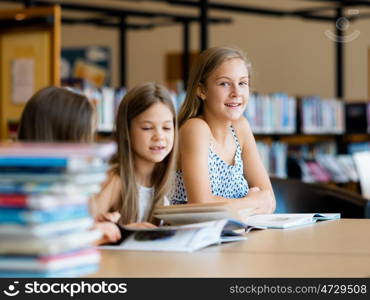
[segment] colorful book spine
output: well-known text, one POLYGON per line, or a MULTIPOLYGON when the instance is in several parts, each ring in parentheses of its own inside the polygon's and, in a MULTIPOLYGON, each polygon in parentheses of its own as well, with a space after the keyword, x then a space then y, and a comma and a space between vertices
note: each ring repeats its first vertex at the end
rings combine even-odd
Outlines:
POLYGON ((107 160, 115 151, 115 146, 87 144, 47 144, 22 143, 0 144, 0 276, 22 277, 26 276, 37 277, 76 276, 83 275, 87 272, 93 272, 97 269, 100 257, 98 252, 91 245, 103 236, 100 231, 92 229, 93 220, 90 215, 88 203, 91 196, 100 190, 100 185, 106 178, 107 160))
POLYGON ((87 203, 89 198, 87 195, 78 195, 80 194, 68 196, 64 195, 47 194, 45 193, 40 195, 14 194, 0 194, 0 207, 19 208, 42 209, 46 209, 55 208, 62 209, 67 205, 82 205, 87 203))
POLYGON ((296 99, 283 93, 276 93, 271 95, 251 94, 247 108, 244 114, 249 121, 252 131, 256 134, 269 134, 290 133, 294 133, 296 130, 296 126, 295 122, 296 118, 296 99))
POLYGON ((68 183, 62 182, 19 182, 11 181, 9 182, 2 182, 0 185, 0 194, 5 194, 38 195, 43 193, 47 193, 67 196, 80 194, 87 195, 99 192, 101 187, 99 183, 91 184, 77 185, 73 183, 67 182, 68 183))
POLYGON ((92 158, 99 157, 104 159, 108 159, 115 153, 117 148, 115 143, 110 143, 94 144, 92 145, 84 143, 78 144, 80 143, 0 143, 0 157, 53 157, 53 158, 57 157, 66 158, 77 157, 92 158))
POLYGON ((51 271, 59 271, 64 270, 67 268, 74 268, 98 263, 100 259, 100 253, 95 249, 91 248, 81 249, 72 251, 65 253, 54 255, 41 256, 37 256, 29 255, 31 256, 13 255, 0 255, 0 271, 5 270, 9 271, 10 270, 23 272, 26 271, 42 272, 51 271))
POLYGON ((322 99, 319 97, 306 97, 301 100, 301 105, 302 132, 306 134, 339 134, 344 132, 345 123, 344 118, 344 104, 342 101, 334 99, 322 99))
POLYGON ((87 205, 71 205, 62 209, 42 210, 32 210, 20 208, 0 208, 0 224, 7 224, 11 223, 20 224, 32 224, 53 222, 57 221, 74 219, 88 217, 89 213, 87 205))
POLYGON ((89 172, 106 171, 106 164, 102 159, 97 157, 95 158, 90 157, 86 158, 72 158, 50 157, 41 157, 9 156, 0 156, 0 173, 58 173, 56 174, 64 173, 89 172))

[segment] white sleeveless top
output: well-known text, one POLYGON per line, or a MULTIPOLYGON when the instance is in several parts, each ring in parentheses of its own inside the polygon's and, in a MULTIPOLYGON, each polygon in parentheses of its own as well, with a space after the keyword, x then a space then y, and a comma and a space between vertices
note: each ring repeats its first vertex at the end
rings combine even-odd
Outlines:
POLYGON ((153 187, 146 187, 139 185, 138 184, 139 202, 138 222, 143 222, 147 221, 153 201, 154 189, 153 187))
MULTIPOLYGON (((148 219, 151 208, 153 203, 154 189, 153 187, 146 187, 139 185, 138 184, 139 202, 139 207, 138 218, 137 222, 146 222, 148 219)), ((159 203, 159 205, 169 205, 169 202, 166 196, 163 202, 164 203, 159 203)))

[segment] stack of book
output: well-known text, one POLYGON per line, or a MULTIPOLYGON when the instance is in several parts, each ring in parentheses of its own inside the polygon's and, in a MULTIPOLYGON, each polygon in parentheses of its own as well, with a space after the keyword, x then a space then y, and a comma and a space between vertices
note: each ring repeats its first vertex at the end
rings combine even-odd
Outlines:
POLYGON ((17 143, 13 144, 0 144, 0 277, 73 277, 93 272, 97 270, 100 258, 99 252, 91 245, 102 236, 99 231, 91 229, 93 221, 89 214, 88 200, 92 194, 99 191, 101 182, 106 178, 106 159, 114 153, 116 145, 110 144, 99 145, 65 144, 42 144, 17 143))

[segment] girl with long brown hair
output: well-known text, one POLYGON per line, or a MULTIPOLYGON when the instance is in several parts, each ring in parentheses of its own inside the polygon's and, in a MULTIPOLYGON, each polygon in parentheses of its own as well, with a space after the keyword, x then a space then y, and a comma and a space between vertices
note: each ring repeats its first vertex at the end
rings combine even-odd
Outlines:
POLYGON ((140 85, 134 88, 127 93, 121 102, 116 116, 116 139, 118 150, 108 179, 99 194, 91 200, 91 209, 97 220, 96 226, 100 228, 104 234, 102 242, 115 242, 121 237, 118 228, 114 223, 137 227, 151 227, 153 220, 153 210, 156 205, 163 204, 173 184, 172 179, 176 160, 177 136, 177 124, 175 111, 170 94, 163 86, 151 82, 140 85))
POLYGON ((54 86, 48 86, 35 93, 28 101, 22 113, 18 135, 19 141, 40 142, 92 142, 94 138, 94 134, 96 126, 96 114, 93 106, 89 101, 87 97, 71 90, 54 86))

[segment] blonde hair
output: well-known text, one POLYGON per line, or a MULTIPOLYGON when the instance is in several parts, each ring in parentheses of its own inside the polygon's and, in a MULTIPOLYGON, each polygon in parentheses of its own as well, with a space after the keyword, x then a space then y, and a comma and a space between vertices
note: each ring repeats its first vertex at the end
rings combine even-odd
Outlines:
POLYGON ((185 100, 180 109, 178 117, 179 127, 181 127, 188 119, 199 116, 203 111, 203 101, 198 97, 197 92, 198 87, 205 84, 207 79, 213 71, 221 65, 225 61, 233 59, 239 59, 243 60, 248 70, 249 82, 250 80, 252 70, 250 62, 244 53, 240 50, 235 48, 221 47, 214 47, 203 51, 193 64, 190 72, 188 86, 185 100))
POLYGON ((130 90, 124 97, 119 106, 116 119, 116 139, 118 150, 114 162, 118 163, 116 171, 120 177, 121 181, 121 193, 120 202, 117 207, 121 214, 120 224, 125 224, 137 222, 139 205, 138 200, 138 187, 135 180, 132 145, 130 135, 131 121, 137 116, 148 109, 154 104, 159 102, 164 104, 169 108, 173 115, 174 129, 174 138, 173 149, 165 158, 162 162, 156 164, 151 178, 154 189, 153 204, 149 214, 148 221, 152 221, 153 210, 156 204, 168 195, 173 185, 173 176, 175 168, 177 144, 177 127, 176 112, 170 95, 166 88, 161 85, 152 82, 148 82, 138 86, 130 90))

